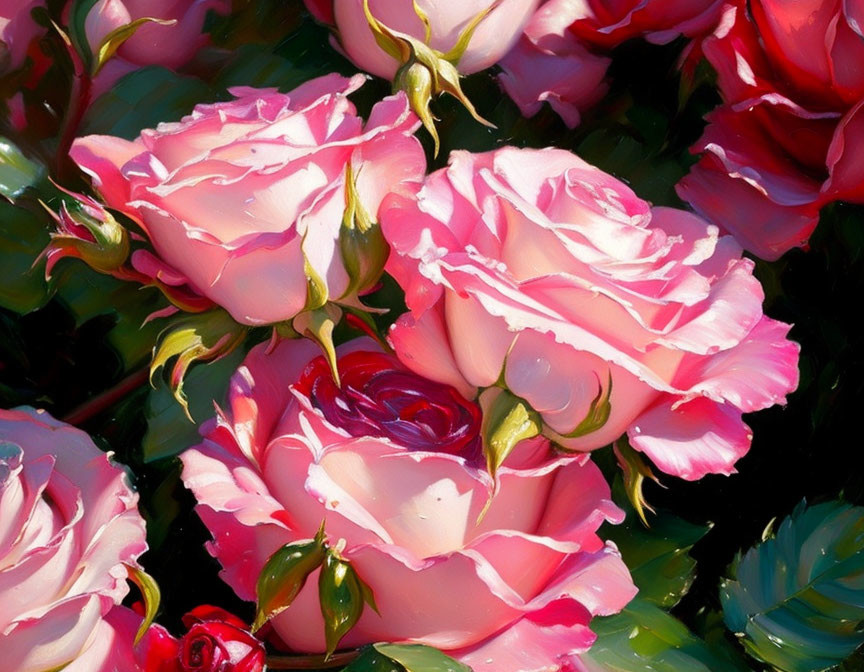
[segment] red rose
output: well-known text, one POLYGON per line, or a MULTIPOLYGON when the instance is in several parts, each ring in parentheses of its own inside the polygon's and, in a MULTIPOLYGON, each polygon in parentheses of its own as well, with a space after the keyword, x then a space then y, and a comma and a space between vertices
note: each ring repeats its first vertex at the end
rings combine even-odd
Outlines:
POLYGON ((677 187, 679 195, 704 216, 734 235, 746 250, 771 261, 793 247, 805 245, 817 223, 822 206, 839 199, 864 204, 864 171, 861 167, 859 146, 864 142, 864 73, 859 66, 864 56, 864 40, 857 15, 864 7, 862 0, 802 0, 794 2, 775 0, 736 1, 727 4, 719 26, 701 45, 704 54, 717 71, 719 88, 725 103, 708 116, 709 126, 692 151, 703 157, 677 187))

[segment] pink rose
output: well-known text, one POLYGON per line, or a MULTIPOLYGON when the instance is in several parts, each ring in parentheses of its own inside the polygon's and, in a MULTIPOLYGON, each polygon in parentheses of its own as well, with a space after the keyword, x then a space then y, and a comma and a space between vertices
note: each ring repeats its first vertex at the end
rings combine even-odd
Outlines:
POLYGON ((707 116, 710 125, 692 151, 703 154, 700 161, 678 185, 678 194, 704 216, 735 236, 746 249, 765 259, 774 260, 794 246, 804 246, 817 223, 821 207, 837 199, 864 204, 864 170, 858 158, 864 139, 864 71, 860 67, 864 54, 860 17, 864 3, 804 0, 799 2, 763 1, 727 3, 720 26, 701 44, 705 55, 717 71, 718 83, 725 104, 707 116))
POLYGON ((38 36, 44 33, 45 29, 37 24, 31 17, 31 10, 37 7, 44 6, 43 0, 0 0, 0 72, 7 64, 9 69, 19 68, 24 62, 29 45, 38 36), (3 62, 7 57, 9 62, 3 62))
MULTIPOLYGON (((473 19, 493 5, 492 0, 418 0, 416 4, 428 18, 430 34, 427 42, 423 22, 415 11, 412 2, 394 2, 390 0, 369 0, 369 7, 373 16, 388 27, 419 40, 444 54, 455 46, 464 30, 473 19)), ((361 69, 387 79, 393 78, 400 64, 377 44, 364 13, 364 0, 344 0, 325 2, 321 0, 304 0, 315 17, 335 26, 340 44, 349 58, 361 69)), ((541 0, 502 0, 480 22, 458 64, 460 74, 470 74, 493 66, 512 46, 541 0)))
MULTIPOLYGON (((238 323, 265 324, 289 320, 307 307, 307 289, 311 277, 331 301, 353 302, 359 290, 367 289, 368 282, 358 287, 346 268, 341 244, 346 203, 346 169, 351 166, 361 209, 374 221, 380 201, 388 192, 423 179, 425 160, 422 148, 412 134, 418 124, 401 93, 378 102, 365 125, 346 96, 363 84, 360 74, 350 79, 333 74, 307 82, 286 95, 271 89, 234 88, 235 101, 199 106, 179 123, 163 123, 131 142, 110 136, 89 136, 75 140, 70 156, 89 174, 108 206, 121 210, 141 223, 162 266, 160 277, 171 277, 170 285, 184 285, 227 309, 238 323)), ((133 263, 146 275, 153 275, 154 256, 133 255, 133 263)))
POLYGON ((570 29, 571 17, 557 9, 553 3, 547 3, 535 13, 517 44, 501 61, 502 74, 498 78, 501 86, 519 107, 524 116, 531 117, 538 113, 543 102, 547 102, 571 129, 581 122, 581 112, 599 101, 609 89, 604 79, 611 59, 591 53, 570 29))
MULTIPOLYGON (((603 521, 622 518, 598 469, 589 460, 552 454, 548 440, 537 438, 520 443, 499 470, 500 488, 484 518, 477 522, 493 488, 480 451, 481 409, 450 386, 419 377, 365 337, 337 348, 342 387, 338 388, 314 343, 299 340, 283 341, 270 354, 264 345, 255 346, 231 381, 228 410, 203 427, 204 443, 183 453, 183 478, 198 500, 198 513, 215 538, 208 548, 223 566, 222 576, 242 599, 255 600, 256 581, 268 557, 285 544, 314 536, 323 519, 330 544, 345 540, 342 555, 373 592, 380 616, 368 608, 341 642, 343 648, 379 641, 416 642, 438 647, 482 672, 559 670, 570 654, 586 650, 594 638, 587 626, 592 615, 618 612, 636 591, 615 547, 605 545, 595 532, 603 521)), ((295 652, 321 652, 326 647, 315 570, 293 603, 271 621, 277 635, 295 652)))
POLYGON ((413 197, 391 196, 381 207, 382 228, 393 250, 387 268, 404 289, 411 313, 400 317, 390 336, 402 361, 422 375, 451 384, 469 398, 500 380, 542 415, 548 437, 573 450, 586 451, 605 446, 627 432, 632 446, 648 454, 661 470, 692 480, 709 473, 732 473, 734 462, 748 451, 752 434, 740 416, 779 403, 797 386, 798 345, 785 338, 790 327, 762 315, 763 290, 734 240, 692 214, 669 208, 652 208, 622 183, 562 149, 526 150, 506 148, 485 154, 452 153, 449 167, 433 173, 413 197), (601 416, 607 398, 612 408, 605 422, 591 418, 601 416))
POLYGON ((231 8, 231 0, 98 0, 89 11, 85 20, 85 34, 91 50, 95 53, 105 37, 117 29, 144 17, 176 22, 172 26, 153 23, 142 25, 129 39, 125 41, 100 74, 97 83, 98 92, 106 91, 120 77, 140 67, 151 65, 157 65, 175 69, 182 67, 194 57, 198 51, 208 43, 208 36, 202 32, 206 15, 211 10, 221 13, 228 13, 231 8))
POLYGON ((0 610, 0 646, 4 669, 20 672, 40 672, 62 668, 68 672, 137 671, 127 638, 126 616, 115 608, 128 591, 124 563, 131 563, 146 550, 144 522, 137 510, 137 496, 129 487, 124 472, 111 463, 86 434, 49 416, 45 411, 24 410, 0 411, 0 610))
POLYGON ((517 45, 500 62, 504 72, 499 78, 501 85, 517 104, 524 115, 530 117, 538 112, 544 101, 548 102, 570 128, 575 127, 580 122, 580 111, 587 109, 604 95, 607 88, 603 80, 610 60, 603 56, 611 49, 634 37, 643 37, 653 43, 664 44, 681 35, 694 36, 709 30, 718 20, 722 0, 547 0, 532 17, 517 45))

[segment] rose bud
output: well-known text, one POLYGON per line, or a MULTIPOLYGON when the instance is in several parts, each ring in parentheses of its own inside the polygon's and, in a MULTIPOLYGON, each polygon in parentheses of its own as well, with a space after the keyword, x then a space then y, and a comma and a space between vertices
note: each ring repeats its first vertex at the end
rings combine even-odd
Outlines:
POLYGON ((461 89, 459 77, 491 67, 511 48, 540 0, 447 0, 443 2, 393 2, 389 0, 340 0, 336 2, 305 0, 310 12, 335 30, 341 48, 360 69, 394 81, 394 88, 407 93, 413 109, 435 140, 437 154, 438 138, 429 106, 431 98, 445 92, 457 97, 477 120, 488 125, 477 113, 461 89))
POLYGON ((231 0, 98 0, 87 13, 84 26, 88 45, 92 54, 98 55, 108 39, 114 38, 119 45, 108 61, 99 70, 95 87, 97 95, 109 89, 120 77, 141 67, 153 65, 177 69, 189 62, 208 41, 208 36, 202 31, 206 15, 210 10, 224 14, 230 11, 231 0), (130 37, 120 33, 129 26, 135 27, 130 37))
POLYGON ((250 633, 246 623, 226 611, 207 605, 196 608, 183 617, 183 623, 188 629, 187 633, 180 639, 178 655, 180 672, 260 672, 264 669, 265 659, 264 645, 250 633))

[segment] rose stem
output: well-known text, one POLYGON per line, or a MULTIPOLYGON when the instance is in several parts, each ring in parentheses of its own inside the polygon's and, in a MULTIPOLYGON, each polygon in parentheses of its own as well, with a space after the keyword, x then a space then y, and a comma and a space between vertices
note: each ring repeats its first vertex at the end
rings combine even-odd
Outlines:
POLYGON ((67 424, 80 425, 114 405, 129 393, 147 382, 149 375, 149 368, 143 368, 126 377, 114 386, 83 403, 62 418, 67 424))
POLYGON ((267 656, 267 668, 274 670, 314 670, 341 667, 352 661, 359 655, 359 651, 351 651, 347 652, 334 654, 326 661, 324 655, 294 656, 267 656))

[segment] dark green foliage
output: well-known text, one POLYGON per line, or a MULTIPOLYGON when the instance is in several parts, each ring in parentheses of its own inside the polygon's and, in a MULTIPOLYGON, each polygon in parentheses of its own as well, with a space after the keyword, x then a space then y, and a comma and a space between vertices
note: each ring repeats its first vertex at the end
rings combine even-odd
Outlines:
POLYGON ((749 653, 784 672, 815 672, 829 669, 840 663, 864 642, 864 509, 841 502, 829 502, 809 507, 803 502, 778 527, 777 532, 738 558, 731 569, 733 578, 722 582, 721 594, 726 624, 738 635, 749 653))

